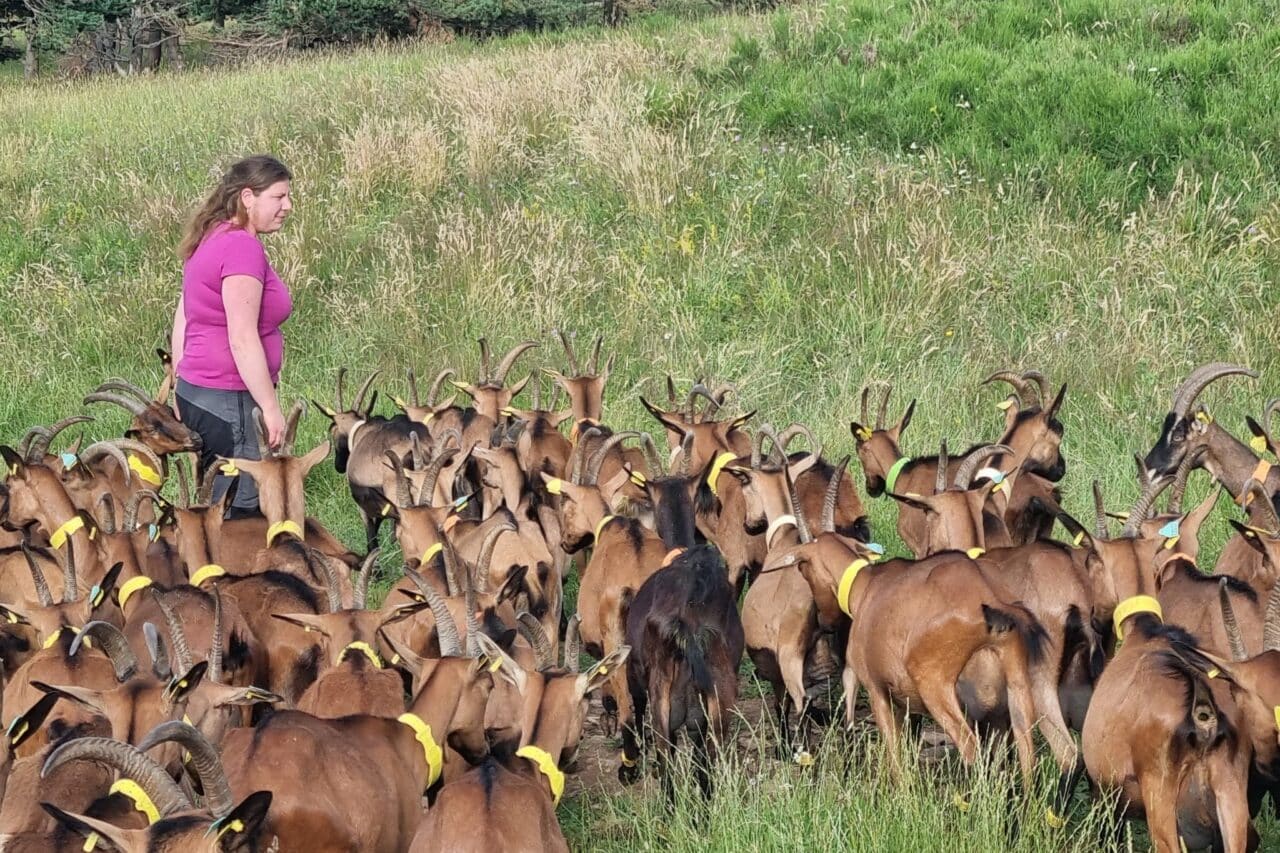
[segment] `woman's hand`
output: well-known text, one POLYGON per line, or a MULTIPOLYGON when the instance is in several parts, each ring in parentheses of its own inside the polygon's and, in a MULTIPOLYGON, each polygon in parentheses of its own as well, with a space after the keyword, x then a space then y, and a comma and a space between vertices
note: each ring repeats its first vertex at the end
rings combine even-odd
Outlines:
POLYGON ((285 418, 278 404, 267 408, 263 412, 263 418, 269 446, 274 449, 278 449, 282 445, 285 429, 285 418))

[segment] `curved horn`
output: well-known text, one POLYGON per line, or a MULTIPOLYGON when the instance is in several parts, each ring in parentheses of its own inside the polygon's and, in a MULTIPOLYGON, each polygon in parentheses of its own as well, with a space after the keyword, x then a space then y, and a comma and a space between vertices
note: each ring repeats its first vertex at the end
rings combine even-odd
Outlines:
POLYGON ((1047 378, 1042 372, 1034 370, 1026 370, 1020 376, 1025 380, 1035 383, 1039 399, 1039 404, 1042 408, 1052 399, 1047 378))
POLYGON ((491 377, 492 381, 500 385, 505 382, 507 374, 519 356, 528 350, 540 346, 539 342, 530 340, 522 342, 511 349, 503 358, 499 364, 496 373, 491 377))
POLYGON ((139 751, 145 752, 162 743, 174 742, 184 747, 190 755, 190 760, 200 781, 206 805, 216 819, 222 819, 231 813, 235 805, 231 790, 217 750, 197 728, 183 721, 168 721, 159 725, 146 735, 138 746, 139 751))
POLYGON ((198 506, 208 506, 212 504, 212 494, 216 478, 219 474, 218 466, 212 464, 205 472, 196 496, 196 501, 198 506))
POLYGON ((344 382, 347 371, 347 367, 340 367, 338 371, 335 392, 335 398, 336 410, 341 412, 346 410, 343 399, 344 382))
POLYGON ((892 383, 885 383, 885 390, 877 411, 875 429, 882 430, 886 428, 886 421, 887 411, 893 389, 892 383))
POLYGON ((297 399, 286 418, 284 434, 279 454, 283 456, 289 456, 293 455, 299 421, 306 415, 308 405, 305 400, 297 399))
POLYGON ((804 515, 803 507, 800 501, 788 466, 784 465, 783 470, 788 492, 788 496, 791 503, 792 513, 795 519, 795 525, 802 544, 807 544, 814 541, 804 515))
POLYGON ((99 526, 105 534, 110 535, 116 533, 116 520, 114 496, 108 491, 104 491, 99 497, 97 503, 101 508, 98 519, 99 526))
POLYGON ((1101 488, 1099 481, 1094 480, 1092 485, 1095 509, 1095 535, 1101 539, 1107 539, 1109 535, 1107 518, 1101 488))
POLYGON ((54 603, 46 578, 36 561, 34 555, 26 543, 22 543, 21 547, 32 577, 39 603, 43 607, 52 607, 54 603))
POLYGON ((188 672, 194 664, 191 652, 185 636, 185 631, 175 612, 166 600, 163 593, 155 587, 151 587, 155 601, 161 610, 169 630, 170 644, 173 650, 178 675, 182 675, 188 672))
POLYGON ((515 524, 509 520, 505 520, 501 523, 496 525, 488 531, 479 552, 476 564, 476 573, 478 577, 483 578, 485 588, 489 588, 489 581, 492 557, 498 540, 506 533, 514 532, 518 529, 515 524))
POLYGON ((1280 398, 1273 398, 1267 402, 1263 412, 1264 418, 1265 430, 1269 438, 1274 435, 1272 424, 1273 413, 1280 408, 1280 398))
POLYGON ((137 397, 145 406, 152 402, 152 395, 137 385, 127 380, 117 377, 111 377, 94 389, 94 393, 117 391, 137 397))
POLYGON ((543 670, 555 666, 555 661, 548 638, 542 626, 532 614, 526 611, 521 611, 517 616, 517 628, 520 634, 529 642, 535 653, 535 665, 537 670, 543 670))
MULTIPOLYGON (((342 609, 341 594, 339 576, 328 556, 315 549, 309 549, 308 559, 319 563, 324 580, 330 614, 338 612, 342 609)), ((341 566, 346 569, 345 563, 341 566)))
POLYGON ((63 560, 63 578, 64 584, 62 603, 71 603, 79 600, 78 581, 75 566, 74 549, 72 541, 69 536, 65 542, 63 560))
MULTIPOLYGON (((476 658, 481 650, 477 637, 480 631, 479 624, 476 613, 477 604, 474 584, 469 571, 464 571, 462 580, 465 604, 465 621, 467 632, 467 656, 476 658)), ((452 550, 452 544, 447 542, 444 550, 448 551, 452 550)))
POLYGON ((352 405, 352 410, 359 412, 363 411, 365 400, 371 386, 380 374, 381 370, 376 368, 367 378, 360 388, 352 405))
POLYGON ((445 602, 436 589, 416 570, 406 567, 404 573, 418 589, 426 601, 434 617, 441 657, 460 657, 464 656, 461 642, 455 622, 445 602))
POLYGON ((659 453, 655 442, 651 435, 646 432, 641 434, 641 444, 649 470, 649 476, 654 477, 659 477, 663 475, 664 471, 663 462, 659 453))
POLYGON ((797 436, 802 435, 806 438, 811 452, 815 457, 821 457, 823 446, 816 438, 813 432, 807 425, 798 422, 790 425, 779 434, 778 440, 785 454, 790 444, 797 436))
POLYGON ((406 370, 407 384, 409 389, 411 406, 421 407, 418 385, 416 378, 416 374, 412 367, 406 370))
MULTIPOLYGON (((603 335, 598 333, 593 342, 589 369, 592 375, 596 376, 600 375, 599 364, 600 354, 603 341, 603 335)), ((609 369, 607 364, 606 369, 609 369)))
POLYGON ((110 403, 120 406, 136 417, 142 414, 146 409, 146 404, 132 398, 113 392, 94 392, 83 397, 82 404, 88 404, 97 402, 110 403))
POLYGON ((785 465, 786 457, 779 443, 778 436, 772 425, 766 423, 759 426, 758 433, 760 439, 759 443, 760 463, 764 465, 785 465), (764 457, 763 448, 766 437, 770 442, 770 448, 768 456, 764 457))
POLYGON ((1145 486, 1143 492, 1133 506, 1122 530, 1121 537, 1130 538, 1137 536, 1141 528, 1141 523, 1147 519, 1157 498, 1172 482, 1172 477, 1163 477, 1154 482, 1148 482, 1145 486))
POLYGON ((1029 407, 1034 401, 1031 395, 1033 390, 1030 382, 1021 375, 1011 370, 1002 370, 993 373, 979 383, 983 385, 995 382, 1004 382, 1013 387, 1018 398, 1020 407, 1025 408, 1029 407))
POLYGON ((693 451, 693 446, 696 436, 693 431, 689 431, 684 436, 681 442, 680 450, 681 454, 681 461, 679 471, 679 476, 683 477, 687 477, 691 474, 693 451))
POLYGON ((85 625, 79 634, 75 636, 69 649, 69 656, 75 656, 81 645, 87 640, 94 640, 111 661, 117 681, 123 683, 136 674, 138 663, 136 656, 121 630, 112 624, 99 620, 94 620, 85 625))
POLYGON ((825 533, 835 532, 835 512, 839 489, 851 456, 846 454, 837 464, 830 478, 824 498, 820 530, 825 533))
POLYGON ((1272 498, 1267 492, 1264 486, 1256 479, 1250 478, 1246 483, 1241 495, 1242 502, 1246 500, 1248 495, 1252 494, 1254 498, 1252 506, 1260 509, 1268 525, 1268 532, 1274 534, 1280 534, 1280 518, 1277 514, 1272 498))
POLYGON ((1232 661, 1243 661, 1248 658, 1239 627, 1228 592, 1229 581, 1227 577, 1222 577, 1219 582, 1219 600, 1232 661))
POLYGON ((414 471, 425 470, 427 464, 422 445, 422 440, 417 431, 410 432, 410 456, 414 471))
POLYGON ((979 448, 970 454, 961 464, 956 473, 954 480, 955 485, 962 490, 966 490, 970 488, 973 477, 984 461, 994 456, 1013 453, 1012 449, 1004 445, 994 444, 979 448))
POLYGON ((491 361, 489 347, 486 338, 481 337, 478 341, 481 354, 481 373, 479 380, 476 384, 479 385, 488 383, 490 379, 490 369, 491 361))
POLYGON ((30 453, 30 444, 35 438, 48 432, 47 428, 39 425, 36 425, 29 428, 22 436, 17 445, 17 449, 19 454, 22 459, 28 462, 36 461, 30 453))
POLYGON ((869 406, 868 404, 871 387, 869 384, 864 384, 861 389, 859 395, 860 400, 859 423, 864 426, 867 426, 869 422, 869 406))
POLYGON ((715 398, 710 389, 703 384, 699 383, 691 387, 687 400, 692 421, 694 412, 695 397, 703 397, 708 402, 700 416, 704 419, 713 415, 721 408, 721 402, 715 398))
POLYGON ((452 598, 462 594, 463 588, 458 575, 459 566, 456 552, 442 529, 437 528, 437 535, 442 546, 441 555, 443 563, 448 595, 452 598))
POLYGON ((415 505, 412 495, 411 485, 403 467, 400 455, 391 450, 386 450, 385 455, 391 464, 394 475, 396 487, 396 502, 402 508, 409 508, 415 505))
POLYGON ((126 482, 132 480, 132 472, 129 468, 127 459, 123 451, 112 440, 96 441, 78 453, 80 460, 87 463, 106 456, 112 459, 118 464, 126 482))
POLYGON ((571 674, 579 671, 580 638, 579 629, 580 617, 576 612, 568 621, 566 632, 564 648, 564 666, 571 674))
POLYGON ((618 445, 629 438, 640 438, 641 433, 636 431, 623 431, 614 434, 604 441, 598 449, 592 454, 584 472, 582 483, 588 485, 596 485, 600 469, 607 455, 618 445))
POLYGON ((138 489, 133 493, 126 504, 122 528, 123 532, 132 533, 138 529, 137 518, 142 500, 151 501, 153 507, 159 507, 163 501, 158 493, 152 489, 138 489))
POLYGON ((440 451, 432 460, 427 468, 419 495, 420 505, 429 506, 433 505, 437 481, 442 471, 453 459, 460 450, 453 448, 447 448, 440 451))
POLYGON ((153 672, 158 679, 168 681, 172 676, 172 671, 166 647, 161 638, 155 625, 148 621, 143 625, 144 640, 153 665, 153 672))
POLYGON ((252 418, 254 422, 255 431, 259 452, 259 458, 264 460, 273 458, 277 455, 275 451, 270 445, 268 439, 268 435, 263 414, 260 408, 255 407, 252 412, 252 418))
POLYGON ((366 555, 359 571, 353 594, 353 609, 362 610, 366 608, 367 593, 373 566, 380 554, 380 548, 375 548, 366 555))
POLYGON ((569 339, 562 330, 557 329, 555 333, 561 342, 567 357, 570 370, 572 375, 577 376, 581 375, 581 370, 571 343, 569 339))
POLYGON ((41 777, 46 778, 59 767, 71 761, 90 761, 117 771, 121 777, 135 781, 149 797, 163 818, 193 806, 177 784, 158 763, 131 745, 106 737, 80 737, 68 740, 50 754, 41 768, 41 777))
POLYGON ((1265 613, 1263 640, 1263 647, 1264 651, 1280 650, 1280 583, 1273 586, 1267 605, 1265 613))
POLYGON ((214 602, 213 627, 208 663, 207 676, 213 683, 221 683, 223 678, 223 666, 224 638, 222 602, 219 587, 214 585, 212 591, 214 602))
POLYGON ((596 427, 589 427, 580 433, 570 458, 569 483, 580 484, 582 481, 582 469, 586 451, 591 440, 602 435, 602 431, 596 427))
POLYGON ((940 448, 940 452, 938 457, 935 484, 935 493, 941 494, 947 490, 946 474, 949 463, 947 445, 945 439, 941 443, 940 448))
POLYGON ((1171 409, 1178 417, 1186 417, 1189 411, 1205 388, 1214 381, 1230 375, 1242 375, 1257 379, 1258 373, 1248 367, 1226 363, 1210 363, 1195 369, 1174 393, 1171 409))
POLYGON ((35 461, 39 461, 47 451, 54 438, 61 432, 73 425, 94 420, 91 416, 83 415, 76 415, 61 420, 53 424, 34 438, 28 449, 29 457, 36 457, 35 461))
POLYGON ((456 372, 452 368, 447 368, 442 370, 438 373, 429 389, 427 397, 427 406, 432 407, 437 406, 440 391, 445 381, 455 376, 456 372))
POLYGON ((1191 451, 1185 454, 1176 471, 1167 507, 1167 512, 1176 515, 1180 515, 1185 489, 1191 472, 1207 451, 1207 445, 1200 444, 1195 446, 1191 451))

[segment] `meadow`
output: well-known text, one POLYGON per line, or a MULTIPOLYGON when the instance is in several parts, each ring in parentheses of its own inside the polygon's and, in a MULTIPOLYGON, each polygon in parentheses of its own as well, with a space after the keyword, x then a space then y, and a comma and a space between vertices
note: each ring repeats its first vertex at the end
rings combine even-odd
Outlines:
MULTIPOLYGON (((755 422, 808 422, 834 459, 851 450, 857 391, 868 379, 894 382, 893 417, 918 400, 904 449, 919 454, 999 436, 1001 392, 977 383, 999 367, 1037 368, 1069 388, 1063 411, 1066 507, 1089 518, 1089 484, 1096 477, 1117 509, 1137 497, 1131 454, 1151 446, 1173 389, 1190 368, 1213 359, 1250 364, 1262 378, 1215 383, 1204 402, 1236 434, 1280 389, 1276 323, 1280 180, 1277 168, 1280 32, 1273 3, 1182 1, 1157 8, 1123 0, 918 2, 889 5, 835 0, 746 15, 701 15, 691 8, 651 14, 624 27, 441 45, 392 46, 155 78, 26 84, 4 69, 0 83, 0 441, 82 408, 80 398, 108 375, 158 382, 154 348, 167 345, 181 274, 174 250, 186 215, 237 155, 272 151, 295 171, 295 214, 267 250, 295 297, 281 394, 331 403, 337 369, 382 370, 383 408, 405 389, 403 371, 476 370, 480 335, 499 350, 527 337, 545 341, 520 367, 563 366, 551 330, 603 335, 617 362, 604 407, 612 426, 654 429, 638 397, 664 398, 663 377, 736 382, 735 411, 760 410, 755 422)), ((1006 843, 1008 778, 981 772, 970 812, 952 806, 953 775, 924 768, 903 787, 887 786, 873 736, 826 744, 813 770, 776 761, 749 728, 711 806, 666 813, 654 795, 587 790, 566 801, 560 814, 574 849, 998 849, 1006 843)), ((353 546, 363 543, 359 519, 341 478, 328 465, 308 481, 308 508, 353 546)), ((1014 849, 1094 849, 1085 806, 1061 834, 1029 818, 1015 832, 1014 849)), ((1208 523, 1205 552, 1216 555, 1235 511, 1225 500, 1208 523)), ((873 531, 894 551, 892 504, 870 502, 873 531)), ((90 434, 117 435, 124 415, 108 406, 90 434)), ((320 440, 326 424, 314 413, 302 427, 300 446, 320 440)), ((1264 842, 1280 845, 1280 828, 1266 822, 1264 842)))

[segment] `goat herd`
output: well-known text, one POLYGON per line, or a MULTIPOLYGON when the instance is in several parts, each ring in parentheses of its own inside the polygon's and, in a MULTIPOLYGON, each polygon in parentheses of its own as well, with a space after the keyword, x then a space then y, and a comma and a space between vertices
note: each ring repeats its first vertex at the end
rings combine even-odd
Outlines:
POLYGON ((805 755, 815 699, 840 684, 849 725, 862 687, 895 772, 901 751, 892 748, 907 712, 931 717, 970 764, 983 733, 1012 738, 1023 778, 1033 775, 1037 727, 1062 773, 1053 809, 1038 818, 1061 823, 1081 774, 1147 823, 1156 850, 1257 848, 1252 821, 1267 791, 1280 803, 1280 522, 1269 406, 1242 443, 1196 402, 1209 382, 1250 369, 1218 363, 1198 368, 1177 390, 1155 446, 1137 463, 1141 494, 1114 535, 1098 488, 1092 529, 1059 506, 1063 394, 1036 372, 999 371, 986 381, 1010 386, 997 443, 909 458, 899 447, 915 405, 888 423, 889 386, 865 387, 852 431, 868 495, 898 502, 897 534, 916 557, 881 559, 845 457, 832 464, 807 428, 748 427, 753 415, 721 416, 731 386, 697 385, 681 396, 668 378, 665 407, 641 400, 665 431, 665 451, 646 433, 611 430, 601 418, 612 358, 601 367, 599 337, 585 362, 561 334, 567 371, 544 370, 569 399, 563 412, 532 383, 528 409, 513 404, 530 379, 508 385, 508 373, 535 341, 512 348, 494 368, 482 339, 480 375, 466 383, 445 369, 422 397, 412 371, 394 418, 375 414, 377 372, 347 402, 339 373, 328 441, 295 454, 301 401, 291 411, 283 444, 271 449, 259 434, 260 459, 212 459, 170 409, 171 363, 157 394, 111 378, 84 399, 129 410, 126 436, 55 451, 54 438, 86 415, 32 428, 2 454, 9 472, 0 490, 0 654, 4 667, 0 845, 9 850, 274 850, 287 851, 566 850, 555 813, 582 731, 589 693, 600 691, 606 732, 622 734, 618 776, 631 783, 650 765, 671 792, 671 749, 687 737, 696 779, 709 792, 711 762, 735 706, 743 650, 772 690, 786 754, 805 755), (304 478, 332 452, 365 522, 367 556, 358 557, 305 513, 304 478), (1198 566, 1198 533, 1224 487, 1236 501, 1235 531, 1210 575, 1198 566), (390 520, 405 563, 379 610, 366 607, 381 525, 390 520), (223 518, 240 475, 257 482, 262 517, 223 518), (1183 510, 1183 488, 1198 467, 1220 484, 1201 505, 1183 510), (573 554, 579 581, 575 614, 565 614, 563 591, 573 554))

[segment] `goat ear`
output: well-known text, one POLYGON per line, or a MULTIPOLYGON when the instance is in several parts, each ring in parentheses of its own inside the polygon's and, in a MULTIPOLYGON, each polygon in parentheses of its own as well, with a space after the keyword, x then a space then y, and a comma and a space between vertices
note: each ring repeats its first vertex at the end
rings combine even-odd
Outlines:
POLYGON ((470 397, 474 400, 475 398, 475 387, 468 383, 458 380, 450 380, 450 384, 470 397))
POLYGON ((301 457, 299 461, 301 466, 302 476, 305 477, 313 467, 321 462, 328 456, 330 449, 330 442, 326 440, 301 457))
POLYGON ((640 397, 640 401, 647 411, 657 419, 667 429, 682 438, 688 431, 687 425, 647 401, 644 397, 640 397))
POLYGON ((256 791, 243 800, 227 815, 213 822, 209 832, 216 835, 219 850, 228 853, 256 849, 261 845, 255 845, 254 841, 260 833, 273 797, 271 791, 256 791))
POLYGON ((56 691, 46 692, 34 705, 10 723, 6 736, 8 748, 12 751, 40 730, 53 707, 61 697, 56 691))
POLYGON ((106 851, 125 851, 135 849, 146 849, 146 830, 123 830, 109 823, 83 815, 67 812, 48 802, 40 802, 41 806, 57 823, 80 836, 87 839, 96 835, 99 842, 106 841, 108 846, 97 845, 92 849, 106 851))
POLYGON ((896 440, 906 430, 912 419, 917 400, 912 399, 904 413, 903 417, 891 432, 896 440))
POLYGON ((578 676, 578 686, 580 695, 584 696, 603 685, 615 669, 624 665, 631 651, 629 646, 623 645, 592 666, 588 671, 578 676))
POLYGON ((0 605, 0 618, 10 624, 14 624, 31 625, 26 616, 18 611, 4 605, 0 605))
POLYGON ((1063 402, 1067 388, 1066 382, 1060 388, 1057 394, 1047 409, 1047 417, 1051 418, 1055 418, 1063 402))
POLYGON ((322 620, 318 615, 301 613, 291 614, 272 613, 271 617, 286 622, 302 628, 306 631, 319 633, 326 638, 330 636, 322 620))
POLYGON ((572 410, 564 410, 559 412, 549 413, 546 418, 553 428, 557 428, 563 423, 572 417, 572 410))
POLYGON ((931 504, 926 497, 913 493, 900 494, 886 491, 885 494, 897 501, 925 512, 933 512, 934 510, 931 504))
POLYGON ((377 633, 393 654, 389 657, 394 661, 392 665, 403 669, 416 679, 421 672, 426 659, 415 652, 384 631, 380 625, 377 633))
POLYGON ((0 445, 0 456, 11 471, 16 472, 20 471, 24 461, 22 457, 8 445, 0 445))
POLYGON ((39 681, 32 681, 30 685, 46 694, 73 702, 95 711, 106 716, 106 709, 101 692, 84 687, 65 685, 52 685, 39 681))
POLYGON ((165 692, 171 702, 177 703, 186 701, 194 691, 199 686, 205 675, 208 665, 207 661, 200 661, 191 667, 187 673, 174 677, 166 688, 165 692))
POLYGON ((523 589, 528 567, 523 565, 518 565, 510 570, 496 596, 496 603, 501 603, 505 601, 514 599, 523 589))
POLYGON ((111 598, 111 593, 116 587, 119 576, 123 570, 123 562, 117 562, 111 567, 102 580, 96 587, 96 591, 90 597, 91 612, 97 610, 100 606, 111 598))
POLYGON ((551 378, 567 392, 570 390, 570 384, 568 378, 556 370, 549 368, 543 368, 543 373, 551 378))
POLYGON ((487 670, 508 680, 521 694, 525 693, 529 674, 496 643, 481 631, 476 636, 476 640, 480 647, 481 656, 475 659, 472 669, 473 674, 487 670))
POLYGON ((818 456, 811 452, 805 454, 801 459, 788 463, 787 467, 788 475, 791 479, 793 483, 803 474, 811 469, 818 461, 818 456))
MULTIPOLYGON (((284 698, 268 690, 255 686, 230 688, 225 694, 217 699, 215 703, 215 707, 244 706, 251 706, 259 703, 280 704, 284 702, 284 698)), ((219 687, 224 687, 224 685, 212 685, 219 687)))
POLYGON ((757 414, 757 410, 752 411, 738 417, 731 421, 726 431, 726 435, 736 430, 740 429, 752 418, 757 414))
POLYGON ((850 430, 856 441, 860 444, 870 439, 873 433, 871 428, 862 424, 857 421, 852 421, 850 424, 850 430))
POLYGON ((378 630, 387 625, 394 624, 420 612, 429 609, 429 605, 424 601, 413 600, 413 602, 398 606, 385 615, 379 624, 378 630))
POLYGON ((330 420, 331 424, 336 421, 336 412, 331 408, 313 399, 312 398, 312 403, 315 408, 321 412, 324 416, 330 420))
MULTIPOLYGON (((1083 525, 1073 517, 1059 507, 1055 511, 1055 516, 1072 537, 1072 544, 1076 547, 1085 547, 1091 550, 1096 550, 1093 537, 1083 525)), ((1032 501, 1044 503, 1039 497, 1032 501)))
POLYGON ((1258 532, 1244 524, 1233 519, 1229 519, 1228 522, 1237 532, 1249 546, 1261 553, 1265 553, 1265 549, 1258 532))

